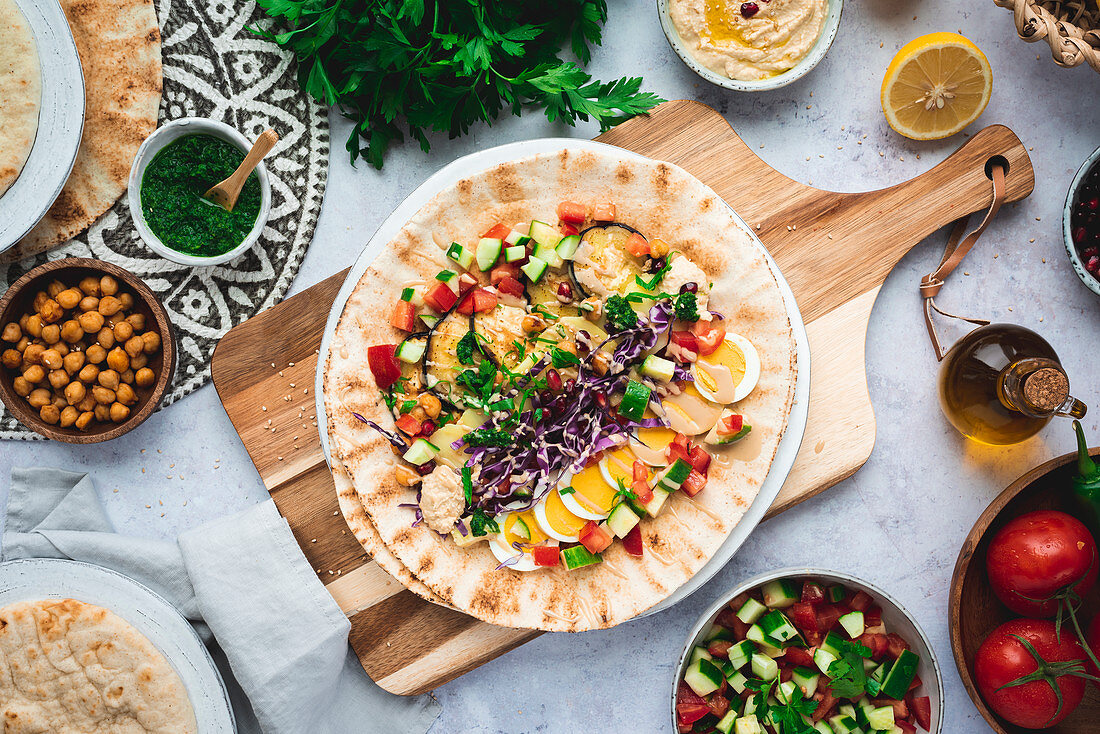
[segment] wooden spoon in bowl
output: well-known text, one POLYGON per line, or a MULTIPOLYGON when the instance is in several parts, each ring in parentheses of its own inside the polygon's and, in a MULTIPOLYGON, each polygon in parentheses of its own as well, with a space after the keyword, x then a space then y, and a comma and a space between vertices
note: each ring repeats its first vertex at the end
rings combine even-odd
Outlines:
POLYGON ((236 204, 242 189, 249 176, 266 155, 272 150, 279 138, 277 133, 272 129, 268 129, 259 136, 240 165, 229 177, 215 185, 205 192, 203 198, 231 212, 236 204))

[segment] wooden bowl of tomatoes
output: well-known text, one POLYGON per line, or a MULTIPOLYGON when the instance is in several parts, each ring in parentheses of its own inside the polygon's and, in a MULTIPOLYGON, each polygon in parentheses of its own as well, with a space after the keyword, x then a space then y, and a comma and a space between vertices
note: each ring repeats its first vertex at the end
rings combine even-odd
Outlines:
MULTIPOLYGON (((960 551, 952 581, 949 612, 950 635, 957 669, 972 701, 995 732, 1010 734, 1039 730, 1068 734, 1100 733, 1100 683, 1089 679, 1097 673, 1085 644, 1091 640, 1094 658, 1100 651, 1100 590, 1096 581, 1100 563, 1095 534, 1083 521, 1091 520, 1074 495, 1073 484, 1079 473, 1077 451, 1049 461, 1024 475, 1002 492, 978 519, 960 551), (1048 680, 1034 674, 1041 668, 1037 660, 1045 661, 1051 670, 1048 680)), ((1099 448, 1088 451, 1093 456, 1100 455, 1099 448)))

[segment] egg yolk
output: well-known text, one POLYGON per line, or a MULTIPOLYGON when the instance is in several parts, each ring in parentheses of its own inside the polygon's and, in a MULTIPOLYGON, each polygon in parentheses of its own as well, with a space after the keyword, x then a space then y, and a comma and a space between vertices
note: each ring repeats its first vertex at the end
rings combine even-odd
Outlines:
POLYGON ((567 509, 557 491, 552 491, 547 496, 545 502, 545 515, 548 525, 561 534, 567 536, 576 536, 588 521, 576 516, 567 509))
POLYGON ((719 381, 723 376, 714 373, 706 367, 713 366, 727 369, 734 389, 739 385, 744 378, 747 370, 745 356, 741 349, 735 344, 725 339, 715 352, 705 357, 700 357, 696 364, 695 377, 710 392, 716 392, 719 388, 719 381))
MULTIPOLYGON (((615 490, 609 487, 604 480, 597 464, 593 463, 574 475, 570 483, 574 490, 574 498, 585 508, 597 513, 608 513, 612 507, 615 497, 615 490)), ((556 492, 551 494, 556 496, 556 492)))

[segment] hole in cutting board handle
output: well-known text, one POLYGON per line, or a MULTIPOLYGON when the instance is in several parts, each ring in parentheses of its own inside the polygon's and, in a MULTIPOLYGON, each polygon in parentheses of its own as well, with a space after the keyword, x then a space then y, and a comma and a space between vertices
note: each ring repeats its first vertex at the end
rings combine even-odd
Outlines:
POLYGON ((987 178, 992 180, 992 169, 994 165, 1000 165, 1004 170, 1006 178, 1010 168, 1009 163, 1005 157, 1001 155, 995 155, 986 160, 984 171, 987 178))

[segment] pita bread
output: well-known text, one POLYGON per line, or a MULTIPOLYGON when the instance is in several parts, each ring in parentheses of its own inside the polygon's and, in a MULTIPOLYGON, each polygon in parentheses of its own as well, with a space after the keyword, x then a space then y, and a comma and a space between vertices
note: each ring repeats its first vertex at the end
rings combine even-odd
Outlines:
POLYGON ((0 0, 0 18, 6 19, 0 26, 0 197, 8 190, 20 174, 30 154, 37 131, 41 101, 41 68, 36 44, 29 24, 13 0, 0 0))
POLYGON ((15 259, 38 253, 70 239, 83 231, 111 207, 126 190, 131 164, 139 146, 156 128, 162 88, 161 36, 152 0, 60 0, 77 46, 85 79, 86 109, 82 139, 74 166, 66 185, 45 216, 20 242, 8 257, 15 259))
POLYGON ((622 160, 612 154, 567 150, 504 164, 462 180, 430 201, 410 220, 358 282, 338 322, 325 368, 324 393, 333 456, 346 468, 367 517, 381 541, 411 575, 445 603, 485 621, 503 626, 572 631, 609 627, 633 617, 662 600, 695 574, 712 556, 752 502, 766 476, 786 424, 793 397, 795 344, 780 290, 764 258, 725 205, 712 191, 678 167, 657 161, 622 160), (394 422, 365 362, 367 346, 396 342, 401 337, 378 314, 390 310, 402 283, 431 278, 444 264, 443 247, 453 241, 468 241, 497 223, 551 218, 559 201, 615 202, 620 220, 651 237, 664 239, 704 270, 714 283, 710 308, 725 314, 727 327, 751 340, 760 354, 763 369, 756 389, 737 406, 753 426, 750 443, 718 451, 710 470, 708 488, 693 499, 676 492, 658 517, 641 522, 645 554, 640 558, 629 556, 618 542, 606 551, 600 564, 569 572, 557 567, 526 573, 497 568, 499 562, 484 542, 464 549, 424 527, 412 527, 414 492, 395 483, 396 459, 384 438, 352 416, 352 410, 387 427, 394 422))
POLYGON ((69 599, 17 603, 0 609, 0 718, 8 734, 91 734, 197 734, 196 718, 181 679, 151 642, 125 621, 107 609, 69 599))

